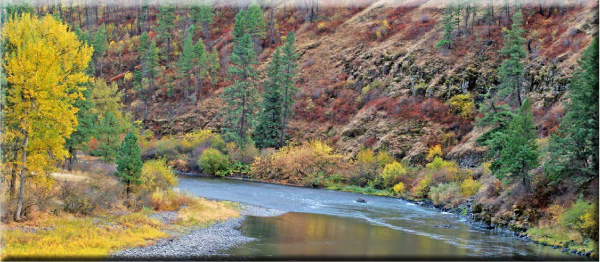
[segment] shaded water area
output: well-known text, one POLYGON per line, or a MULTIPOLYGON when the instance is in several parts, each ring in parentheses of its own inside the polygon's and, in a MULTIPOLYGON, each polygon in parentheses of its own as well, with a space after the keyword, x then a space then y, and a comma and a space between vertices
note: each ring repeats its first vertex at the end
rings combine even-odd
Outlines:
POLYGON ((393 198, 372 196, 343 192, 222 179, 185 177, 181 176, 178 187, 181 191, 208 198, 233 201, 286 211, 286 214, 276 217, 248 217, 243 223, 240 229, 243 235, 255 238, 258 240, 223 252, 230 255, 246 259, 308 258, 325 259, 331 258, 364 259, 492 259, 511 260, 516 259, 539 260, 582 260, 582 257, 562 253, 558 250, 521 241, 510 236, 505 236, 474 226, 458 216, 433 209, 419 206, 403 200, 393 198), (359 198, 365 199, 366 203, 355 202, 359 198))

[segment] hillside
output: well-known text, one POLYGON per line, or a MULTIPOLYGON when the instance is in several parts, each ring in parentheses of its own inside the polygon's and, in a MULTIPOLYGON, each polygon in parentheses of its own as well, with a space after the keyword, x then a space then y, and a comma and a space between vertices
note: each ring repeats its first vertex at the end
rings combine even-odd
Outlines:
MULTIPOLYGON (((441 24, 443 9, 426 1, 393 7, 385 1, 378 1, 360 9, 351 9, 336 7, 323 8, 315 22, 303 22, 304 11, 287 8, 285 16, 280 6, 275 12, 279 35, 285 35, 287 30, 295 30, 300 57, 298 85, 300 89, 289 134, 292 140, 298 142, 313 138, 331 139, 339 150, 354 154, 363 146, 388 149, 396 158, 404 158, 416 163, 423 163, 427 147, 443 143, 444 151, 464 167, 475 167, 481 163, 480 156, 484 150, 476 147, 473 141, 483 132, 468 119, 462 119, 449 110, 445 103, 452 95, 470 93, 474 97, 477 107, 483 100, 488 88, 498 83, 497 68, 503 58, 497 54, 502 45, 502 30, 506 28, 502 16, 494 17, 493 26, 481 13, 469 22, 469 33, 457 32, 455 47, 449 50, 441 50, 435 47, 442 34, 441 24), (382 29, 383 21, 387 21, 390 29, 382 29), (386 31, 378 38, 377 30, 386 31)), ((537 6, 524 6, 526 38, 530 46, 523 85, 533 102, 540 137, 544 137, 556 127, 562 114, 561 105, 572 72, 579 55, 597 31, 596 5, 589 3, 583 6, 568 6, 560 10, 546 6, 541 13, 537 6)), ((220 92, 228 83, 226 77, 220 78, 218 84, 205 86, 196 103, 186 105, 181 97, 183 81, 177 77, 174 67, 175 61, 161 61, 161 66, 165 68, 159 79, 144 125, 158 136, 188 133, 192 131, 207 128, 218 131, 221 125, 217 116, 221 103, 220 92), (172 81, 175 91, 175 98, 167 98, 167 83, 172 81)), ((233 10, 224 7, 217 17, 211 38, 220 55, 222 73, 226 73, 227 59, 232 49, 233 10)), ((135 68, 140 63, 132 49, 124 54, 111 52, 121 50, 109 48, 105 68, 101 76, 110 79, 127 69, 135 68)), ((127 88, 126 105, 136 119, 143 119, 144 107, 129 83, 118 82, 120 88, 127 88)), ((262 69, 267 64, 275 45, 266 45, 259 57, 262 69)), ((113 33, 115 42, 127 42, 128 38, 113 33)), ((150 28, 154 28, 153 11, 150 7, 150 28)), ((174 44, 175 55, 180 47, 174 44)), ((180 15, 185 16, 186 12, 180 9, 180 15)), ((271 11, 265 9, 265 17, 271 11)), ((495 6, 497 13, 501 6, 495 6)), ((150 35, 157 35, 151 30, 150 35)))
POLYGON ((53 189, 51 173, 59 168, 119 176, 124 185, 115 189, 132 210, 149 206, 144 201, 159 202, 177 181, 173 169, 183 173, 250 179, 265 182, 394 197, 453 212, 488 229, 509 228, 522 237, 585 255, 598 254, 598 38, 598 3, 593 1, 492 1, 458 0, 445 3, 435 0, 355 0, 341 4, 326 0, 250 2, 211 1, 193 4, 145 0, 116 4, 109 2, 69 1, 39 1, 32 7, 12 5, 0 12, 15 15, 0 21, 7 26, 3 33, 4 72, 0 78, 8 87, 3 94, 3 148, 7 200, 10 205, 2 219, 20 222, 29 218, 33 208, 58 199, 48 210, 61 210, 59 189, 53 189), (143 175, 153 170, 153 164, 169 175, 162 190, 134 192, 144 185, 143 175), (67 62, 59 65, 40 56, 37 48, 67 62), (66 77, 39 76, 42 66, 66 77), (95 156, 93 164, 77 160, 77 156, 95 156), (64 37, 55 37, 44 30, 49 23, 52 31, 64 37), (32 34, 22 33, 33 26, 32 34))

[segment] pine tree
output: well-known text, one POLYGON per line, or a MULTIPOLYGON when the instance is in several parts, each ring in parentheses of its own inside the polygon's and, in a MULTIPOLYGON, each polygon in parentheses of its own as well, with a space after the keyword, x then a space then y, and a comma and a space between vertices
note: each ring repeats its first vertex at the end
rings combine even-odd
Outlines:
POLYGON ((197 100, 200 96, 200 93, 199 93, 203 86, 204 79, 208 75, 209 71, 210 64, 208 64, 208 59, 206 50, 204 45, 201 39, 199 39, 194 48, 195 50, 195 56, 197 59, 197 69, 196 78, 198 83, 198 87, 196 89, 196 96, 197 100))
POLYGON ((267 73, 267 80, 265 81, 263 89, 262 110, 258 117, 258 123, 254 134, 256 146, 260 148, 272 147, 277 148, 280 146, 279 140, 280 140, 282 129, 281 123, 282 103, 281 86, 282 82, 283 70, 281 60, 280 50, 278 47, 272 56, 267 73))
POLYGON ((292 109, 295 103, 295 99, 298 89, 296 85, 296 72, 298 55, 295 50, 295 34, 291 30, 286 37, 286 41, 282 49, 283 52, 282 57, 282 65, 283 69, 282 80, 282 98, 283 100, 282 105, 281 130, 279 143, 281 146, 285 144, 285 134, 289 120, 290 120, 293 114, 293 110, 292 109))
POLYGON ((264 16, 262 10, 259 5, 253 2, 246 11, 242 10, 239 11, 235 18, 234 31, 234 40, 239 40, 243 35, 249 34, 252 38, 254 42, 261 38, 265 38, 266 23, 265 25, 264 16))
POLYGON ((91 154, 97 155, 102 157, 103 161, 110 163, 114 161, 115 156, 119 147, 119 141, 122 128, 116 116, 112 112, 108 112, 100 121, 99 124, 95 128, 95 135, 98 141, 98 148, 91 154))
POLYGON ((144 120, 146 119, 148 110, 148 101, 154 93, 154 80, 157 75, 157 71, 159 56, 159 51, 156 45, 155 41, 152 41, 148 48, 143 56, 144 63, 143 64, 143 72, 142 74, 144 77, 142 81, 142 88, 145 92, 144 99, 145 111, 144 116, 144 120))
POLYGON ((172 36, 171 32, 175 27, 175 14, 174 16, 175 8, 170 5, 162 5, 159 9, 159 14, 157 15, 158 19, 158 25, 159 23, 158 30, 160 36, 166 43, 166 61, 170 61, 171 45, 172 36))
POLYGON ((246 34, 248 30, 248 26, 246 22, 246 12, 243 10, 241 10, 236 14, 235 19, 233 32, 234 36, 234 41, 238 41, 246 34))
POLYGON ((525 39, 521 36, 525 33, 522 27, 522 15, 521 10, 519 7, 513 16, 513 23, 511 29, 507 31, 504 37, 504 47, 499 52, 500 54, 505 56, 506 58, 501 65, 498 72, 501 84, 499 86, 496 95, 498 100, 503 100, 511 94, 515 94, 517 105, 522 105, 521 96, 521 83, 524 72, 522 60, 526 58, 527 52, 525 49, 525 39))
POLYGON ((192 16, 196 23, 201 23, 202 33, 204 38, 207 45, 210 47, 210 30, 209 26, 214 23, 214 12, 212 7, 212 3, 207 1, 203 3, 196 7, 192 7, 192 16))
POLYGON ((141 160, 141 150, 137 142, 136 136, 132 132, 128 132, 121 144, 118 152, 117 161, 117 177, 126 184, 126 188, 127 196, 129 197, 131 190, 131 185, 138 185, 142 182, 140 178, 141 178, 141 172, 143 164, 141 160))
POLYGON ((245 18, 247 26, 248 31, 246 33, 250 34, 254 39, 260 38, 264 38, 265 34, 266 26, 263 12, 260 6, 254 1, 247 9, 245 18))
POLYGON ((193 67, 194 51, 194 47, 192 39, 193 25, 188 28, 185 36, 182 47, 182 51, 180 55, 179 59, 177 63, 178 70, 180 77, 181 77, 187 80, 187 84, 184 88, 184 98, 187 104, 189 98, 189 89, 191 86, 191 71, 193 67))
POLYGON ((99 27, 94 38, 93 46, 94 50, 93 55, 93 59, 96 65, 97 70, 96 75, 97 76, 101 74, 102 73, 103 65, 103 58, 106 52, 107 48, 107 32, 106 27, 103 23, 103 25, 99 27))
POLYGON ((443 18, 443 38, 435 45, 439 48, 440 47, 445 47, 449 50, 452 46, 453 34, 454 29, 453 24, 453 13, 454 15, 453 9, 449 6, 445 8, 445 10, 443 18))
POLYGON ((555 181, 559 181, 567 177, 571 177, 578 187, 586 182, 598 177, 599 147, 598 143, 599 135, 598 109, 599 85, 599 66, 598 37, 595 37, 589 46, 583 53, 579 62, 579 67, 572 77, 568 94, 569 100, 566 104, 566 114, 557 133, 550 140, 549 149, 551 161, 547 162, 545 168, 551 179, 555 181))
POLYGON ((225 100, 227 104, 222 110, 224 124, 223 133, 227 141, 234 141, 239 147, 244 147, 251 142, 249 134, 254 124, 254 119, 258 104, 258 93, 255 82, 257 75, 257 70, 253 67, 257 64, 256 55, 254 51, 251 36, 247 34, 242 37, 236 44, 230 59, 232 64, 228 70, 234 82, 234 84, 224 89, 221 96, 225 100))
POLYGON ((72 163, 77 160, 77 151, 83 148, 92 136, 94 132, 94 124, 97 120, 97 116, 91 112, 94 105, 91 99, 91 89, 82 90, 82 98, 79 98, 73 105, 78 108, 77 115, 77 120, 78 124, 75 131, 71 135, 70 137, 65 140, 65 147, 69 153, 68 164, 67 168, 71 171, 72 163))
POLYGON ((219 74, 220 68, 220 63, 218 51, 216 49, 212 49, 214 50, 209 54, 207 58, 208 68, 208 75, 210 76, 211 82, 213 85, 217 83, 218 77, 221 75, 219 74))
POLYGON ((491 169, 500 179, 509 178, 512 180, 520 179, 527 190, 529 188, 530 180, 529 171, 539 166, 538 159, 539 155, 536 141, 537 135, 530 101, 527 98, 522 105, 518 113, 514 118, 509 125, 507 132, 500 134, 504 139, 504 146, 500 152, 499 158, 492 162, 491 169))
POLYGON ((482 112, 485 112, 484 117, 478 120, 478 124, 484 126, 492 126, 492 129, 483 134, 478 140, 478 143, 488 146, 488 157, 495 157, 504 147, 504 139, 503 135, 507 133, 507 128, 515 115, 509 104, 514 104, 516 103, 502 104, 509 96, 511 93, 515 94, 517 105, 521 106, 521 80, 523 73, 523 65, 521 60, 526 57, 526 52, 524 46, 523 30, 521 26, 522 22, 522 15, 520 9, 514 14, 512 27, 506 34, 504 48, 498 52, 507 56, 499 69, 500 83, 497 87, 491 88, 486 96, 488 102, 482 106, 482 112))

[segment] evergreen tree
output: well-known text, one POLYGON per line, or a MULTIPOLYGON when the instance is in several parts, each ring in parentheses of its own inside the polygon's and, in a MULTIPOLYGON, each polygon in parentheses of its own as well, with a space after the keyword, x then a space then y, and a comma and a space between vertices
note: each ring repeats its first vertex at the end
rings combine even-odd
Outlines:
POLYGON ((298 55, 295 49, 295 34, 291 30, 286 37, 285 43, 282 49, 283 52, 282 57, 282 81, 281 85, 282 99, 281 130, 279 143, 281 146, 285 144, 285 134, 289 120, 293 116, 293 111, 292 109, 295 103, 295 99, 298 89, 296 85, 296 72, 298 55))
POLYGON ((175 11, 175 7, 168 5, 162 5, 159 9, 159 14, 157 15, 158 19, 158 25, 159 23, 158 30, 160 36, 166 43, 166 61, 170 61, 171 45, 172 36, 171 33, 175 26, 175 17, 174 13, 175 11))
POLYGON ((139 91, 143 90, 142 85, 142 80, 146 75, 145 69, 148 67, 146 62, 147 56, 147 52, 150 47, 151 43, 148 35, 145 31, 139 38, 138 51, 141 66, 141 70, 139 69, 135 69, 134 74, 134 89, 139 91))
POLYGON ((197 59, 197 69, 196 78, 198 83, 198 87, 196 89, 196 98, 199 99, 200 95, 199 91, 202 89, 204 80, 207 75, 209 71, 210 64, 208 64, 208 59, 206 49, 201 39, 199 39, 194 48, 195 50, 195 55, 197 59))
POLYGON ((453 17, 454 13, 452 8, 449 6, 445 8, 445 12, 443 18, 443 36, 442 40, 439 41, 436 46, 439 48, 440 47, 445 47, 448 49, 450 49, 452 45, 454 27, 453 26, 453 17))
POLYGON ((232 64, 228 70, 234 82, 234 84, 224 89, 221 96, 225 100, 227 104, 222 111, 224 123, 223 133, 225 138, 229 141, 234 141, 239 147, 244 147, 251 141, 249 134, 254 124, 254 119, 258 103, 258 93, 255 82, 257 75, 257 70, 253 67, 257 64, 256 55, 254 51, 251 36, 247 34, 242 37, 236 44, 230 59, 232 64))
POLYGON ((509 104, 515 103, 501 104, 508 98, 511 93, 514 94, 517 100, 517 105, 521 106, 521 80, 523 73, 523 65, 521 60, 526 57, 526 52, 524 46, 523 30, 521 26, 522 22, 522 15, 520 9, 514 14, 512 28, 506 32, 504 47, 499 53, 507 56, 499 69, 500 83, 497 87, 491 88, 488 92, 487 96, 488 102, 482 106, 482 112, 485 112, 484 117, 478 120, 478 124, 484 126, 492 126, 492 129, 483 134, 478 140, 478 143, 488 146, 488 156, 495 158, 504 147, 505 143, 503 135, 506 135, 509 124, 515 115, 509 104))
POLYGON ((499 52, 500 54, 505 56, 506 58, 502 63, 499 69, 498 73, 500 76, 500 84, 497 91, 498 100, 503 100, 512 93, 516 97, 519 107, 522 103, 521 98, 521 83, 524 72, 522 60, 526 58, 527 52, 525 49, 525 40, 522 36, 524 32, 522 25, 522 15, 520 7, 519 7, 513 16, 513 23, 511 29, 507 31, 504 37, 504 46, 499 52))
POLYGON ((510 176, 511 180, 521 179, 525 188, 529 189, 530 178, 529 171, 539 166, 538 158, 539 156, 537 149, 536 138, 537 138, 535 124, 529 99, 526 99, 522 105, 518 113, 514 118, 509 125, 507 132, 499 134, 504 140, 504 145, 497 159, 492 162, 491 168, 500 180, 510 176))
POLYGON ((196 23, 201 23, 202 33, 206 43, 210 48, 210 30, 209 26, 214 23, 214 12, 212 7, 212 3, 208 2, 204 2, 198 6, 192 8, 192 16, 196 23))
POLYGON ((77 116, 77 120, 78 124, 75 131, 71 135, 70 137, 65 140, 65 147, 69 153, 68 164, 67 168, 71 171, 72 163, 77 160, 77 151, 83 148, 93 135, 94 131, 94 124, 97 120, 97 116, 91 112, 94 105, 91 99, 91 95, 92 91, 89 88, 82 91, 82 98, 77 99, 73 106, 78 107, 77 116))
POLYGON ((102 157, 103 161, 110 163, 114 161, 115 156, 119 147, 119 142, 121 131, 121 127, 118 120, 112 112, 108 112, 101 120, 99 124, 95 129, 95 135, 98 141, 98 149, 91 153, 102 157))
POLYGON ((102 73, 103 65, 103 58, 106 52, 108 39, 107 38, 107 32, 106 27, 103 23, 103 25, 99 27, 94 38, 93 46, 94 50, 93 55, 93 59, 96 65, 97 70, 96 75, 97 76, 101 74, 102 73))
POLYGON ((131 185, 138 185, 142 182, 141 179, 141 172, 143 164, 141 160, 141 150, 137 142, 136 136, 132 132, 128 132, 121 144, 120 148, 118 152, 117 161, 117 172, 116 174, 119 178, 122 181, 126 184, 126 188, 127 196, 129 197, 131 190, 131 185))
POLYGON ((260 6, 254 1, 248 8, 246 12, 245 19, 248 31, 246 33, 252 35, 253 39, 261 38, 265 38, 265 31, 266 26, 263 12, 260 6))
POLYGON ((587 49, 583 52, 579 62, 579 67, 572 77, 568 94, 569 100, 566 104, 566 114, 557 133, 552 136, 549 147, 551 161, 547 162, 545 168, 553 181, 559 181, 567 177, 573 178, 577 186, 598 177, 599 163, 598 155, 599 149, 598 141, 599 115, 598 111, 599 105, 598 99, 599 95, 599 66, 598 37, 596 36, 587 49))
POLYGON ((283 74, 280 51, 278 47, 272 56, 267 73, 267 79, 264 84, 263 91, 262 110, 258 117, 258 123, 254 134, 256 146, 260 148, 272 147, 277 148, 280 146, 279 140, 280 140, 282 129, 281 123, 282 103, 281 87, 283 74))
POLYGON ((234 41, 238 41, 246 34, 248 30, 248 26, 246 22, 246 12, 242 9, 236 14, 235 19, 233 32, 234 36, 234 41))
POLYGON ((211 82, 213 85, 217 83, 218 77, 219 77, 220 63, 218 52, 216 49, 212 49, 214 50, 209 54, 207 58, 208 68, 208 75, 210 76, 211 82))
POLYGON ((180 55, 177 63, 179 75, 187 80, 187 84, 184 88, 184 98, 187 104, 189 97, 189 89, 191 86, 191 71, 194 65, 193 63, 194 55, 194 47, 192 39, 193 26, 190 26, 186 32, 182 47, 182 51, 180 55))
POLYGON ((154 93, 154 80, 157 75, 157 70, 159 57, 158 56, 159 51, 156 45, 155 41, 152 41, 148 48, 143 56, 144 63, 143 64, 143 74, 142 89, 146 92, 143 98, 145 107, 144 120, 146 119, 148 110, 148 101, 154 93))
POLYGON ((239 11, 235 18, 234 31, 234 40, 238 40, 245 35, 248 34, 251 36, 254 41, 265 37, 266 23, 265 25, 264 16, 262 10, 259 5, 253 2, 246 11, 242 10, 239 11))

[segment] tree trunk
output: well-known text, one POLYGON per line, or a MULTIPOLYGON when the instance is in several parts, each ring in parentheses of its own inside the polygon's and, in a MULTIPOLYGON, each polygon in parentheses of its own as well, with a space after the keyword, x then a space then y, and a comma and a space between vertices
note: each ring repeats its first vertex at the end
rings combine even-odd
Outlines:
POLYGON ((167 37, 166 41, 167 53, 166 51, 167 60, 166 60, 167 62, 170 61, 170 54, 171 50, 170 39, 172 37, 167 37))
POLYGON ((208 49, 209 50, 211 49, 210 38, 210 32, 209 23, 208 21, 204 21, 203 24, 203 29, 205 37, 205 42, 208 49))
POLYGON ((510 22, 510 8, 508 2, 509 1, 506 1, 505 8, 506 16, 505 25, 507 25, 508 26, 510 22))
POLYGON ((279 145, 280 147, 284 145, 285 141, 285 135, 287 118, 288 96, 288 91, 289 91, 288 87, 285 87, 283 105, 282 109, 281 126, 281 131, 279 145))
POLYGON ((22 150, 23 150, 22 154, 20 176, 20 181, 19 192, 17 202, 17 209, 14 217, 15 221, 22 221, 21 214, 23 206, 24 191, 25 181, 26 170, 27 152, 27 148, 29 140, 29 132, 26 132, 22 146, 22 150))
POLYGON ((10 199, 14 199, 15 193, 16 195, 15 189, 17 174, 16 175, 16 170, 13 166, 13 168, 11 168, 11 176, 9 188, 9 193, 10 199))
POLYGON ((465 18, 464 25, 464 31, 466 37, 469 33, 468 28, 468 23, 470 15, 470 5, 467 4, 465 7, 465 13, 464 20, 465 18))
POLYGON ((273 0, 271 0, 270 15, 270 23, 269 21, 270 29, 270 44, 275 44, 274 35, 274 7, 273 0))

